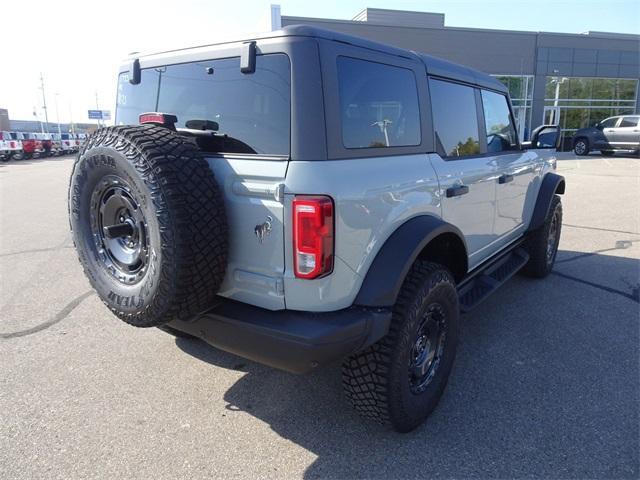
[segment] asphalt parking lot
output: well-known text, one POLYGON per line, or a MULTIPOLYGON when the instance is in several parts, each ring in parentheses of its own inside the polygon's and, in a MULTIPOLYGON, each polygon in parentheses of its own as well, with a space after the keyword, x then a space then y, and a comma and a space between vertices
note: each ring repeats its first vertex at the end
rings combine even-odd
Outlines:
POLYGON ((640 474, 640 303, 640 160, 622 156, 581 158, 563 153, 557 170, 567 178, 562 237, 555 273, 541 282, 517 276, 466 318, 462 340, 450 383, 438 408, 422 428, 402 436, 360 419, 342 397, 339 368, 326 368, 306 376, 289 375, 224 353, 195 340, 176 339, 156 329, 133 329, 113 317, 91 291, 74 254, 67 221, 66 196, 72 157, 14 162, 0 166, 0 478, 295 478, 444 478, 638 478, 640 474))

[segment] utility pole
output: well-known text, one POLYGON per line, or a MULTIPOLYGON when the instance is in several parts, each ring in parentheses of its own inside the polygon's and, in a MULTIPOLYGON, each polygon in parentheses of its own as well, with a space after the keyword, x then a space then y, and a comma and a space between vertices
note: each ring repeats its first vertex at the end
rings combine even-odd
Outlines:
POLYGON ((43 99, 43 106, 45 117, 46 132, 49 133, 48 116, 47 110, 46 99, 43 75, 41 71, 40 76, 41 87, 43 99))

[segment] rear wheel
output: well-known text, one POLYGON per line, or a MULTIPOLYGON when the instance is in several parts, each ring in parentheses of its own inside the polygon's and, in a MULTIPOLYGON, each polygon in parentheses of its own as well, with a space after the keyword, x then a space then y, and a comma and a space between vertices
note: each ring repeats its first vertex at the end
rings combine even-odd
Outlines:
POLYGON ((407 275, 395 306, 389 333, 377 343, 350 357, 343 363, 343 384, 347 396, 357 411, 363 416, 390 425, 399 432, 408 432, 421 424, 436 406, 444 390, 455 356, 459 334, 459 307, 455 282, 451 274, 445 267, 431 262, 417 261, 407 275))
POLYGON ((589 153, 589 143, 587 139, 585 138, 579 138, 575 140, 574 145, 574 153, 581 156, 584 155, 588 155, 589 153))
POLYGON ((164 128, 145 125, 111 127, 98 130, 80 151, 73 168, 69 191, 69 211, 74 243, 86 275, 102 300, 114 314, 126 322, 139 327, 159 326, 175 319, 188 319, 204 311, 212 304, 225 273, 227 245, 227 228, 222 198, 213 174, 195 146, 174 132, 164 128))

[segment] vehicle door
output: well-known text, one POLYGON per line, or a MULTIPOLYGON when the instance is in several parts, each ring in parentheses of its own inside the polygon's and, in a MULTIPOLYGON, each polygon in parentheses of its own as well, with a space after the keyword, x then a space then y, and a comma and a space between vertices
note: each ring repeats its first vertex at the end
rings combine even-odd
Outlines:
POLYGON ((619 122, 621 118, 619 117, 612 117, 604 120, 598 124, 596 128, 602 132, 602 135, 597 137, 594 142, 593 148, 597 150, 598 149, 603 148, 604 149, 614 147, 615 137, 615 128, 619 122))
POLYGON ((494 228, 497 175, 495 158, 483 155, 484 146, 480 134, 479 91, 475 87, 431 76, 429 82, 436 149, 437 153, 429 157, 439 177, 443 219, 461 230, 466 240, 469 257, 469 268, 473 268, 495 252, 495 243, 496 237, 494 228))
POLYGON ((615 148, 635 150, 640 147, 640 116, 624 116, 613 130, 613 140, 611 143, 615 148))
POLYGON ((481 128, 485 133, 488 159, 493 161, 497 170, 495 182, 496 188, 496 215, 494 225, 494 233, 499 240, 500 247, 514 239, 520 235, 532 213, 533 202, 526 202, 527 197, 534 194, 530 191, 535 187, 534 181, 542 167, 542 159, 534 152, 522 150, 516 133, 515 124, 507 96, 503 93, 482 89, 480 92, 482 109, 481 128))

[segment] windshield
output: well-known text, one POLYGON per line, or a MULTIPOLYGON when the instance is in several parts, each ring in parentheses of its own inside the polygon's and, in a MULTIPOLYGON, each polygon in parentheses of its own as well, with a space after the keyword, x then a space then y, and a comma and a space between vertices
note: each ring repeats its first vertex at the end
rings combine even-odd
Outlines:
POLYGON ((288 57, 283 54, 257 55, 255 73, 241 74, 239 57, 182 64, 141 70, 141 84, 133 85, 129 83, 128 73, 122 73, 119 78, 116 117, 116 124, 137 124, 140 113, 156 111, 176 115, 178 120, 176 127, 200 130, 200 134, 195 137, 199 147, 208 152, 277 155, 288 155, 290 140, 290 67, 288 57))

